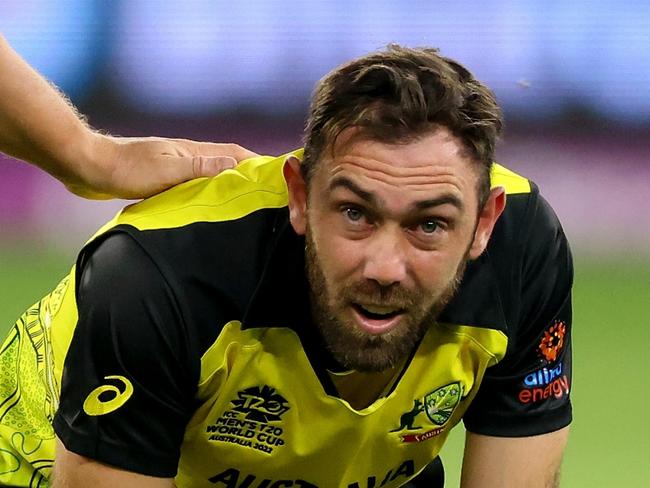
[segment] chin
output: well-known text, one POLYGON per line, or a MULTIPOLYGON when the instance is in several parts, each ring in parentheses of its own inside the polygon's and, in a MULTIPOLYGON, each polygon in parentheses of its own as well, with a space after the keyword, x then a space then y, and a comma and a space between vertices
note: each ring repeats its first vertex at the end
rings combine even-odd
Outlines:
POLYGON ((338 364, 345 368, 362 372, 380 372, 398 365, 410 355, 417 346, 423 333, 414 334, 411 330, 401 331, 394 329, 384 334, 373 335, 365 333, 355 325, 344 332, 340 331, 334 334, 326 332, 323 334, 327 348, 338 364))

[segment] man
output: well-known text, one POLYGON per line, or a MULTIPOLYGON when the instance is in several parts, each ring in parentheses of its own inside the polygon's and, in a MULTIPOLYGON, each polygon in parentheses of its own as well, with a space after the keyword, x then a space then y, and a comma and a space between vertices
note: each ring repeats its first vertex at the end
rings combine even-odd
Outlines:
POLYGON ((111 137, 91 130, 61 94, 22 59, 0 34, 0 151, 38 166, 59 179, 74 193, 91 198, 142 198, 159 192, 171 186, 193 178, 216 175, 224 169, 232 167, 240 160, 257 155, 236 145, 203 143, 181 139, 149 138, 127 138, 111 137))
POLYGON ((432 50, 392 47, 337 68, 320 82, 314 94, 307 127, 305 149, 280 158, 252 158, 213 179, 189 182, 124 210, 84 247, 70 276, 22 317, 3 346, 0 359, 25 380, 8 375, 3 388, 0 432, 4 450, 16 458, 6 483, 35 487, 53 471, 54 487, 109 486, 158 487, 392 487, 405 485, 436 458, 451 428, 462 419, 468 430, 462 479, 464 487, 555 487, 572 412, 569 400, 572 265, 568 246, 558 221, 531 182, 491 162, 502 119, 493 94, 461 66, 432 50))

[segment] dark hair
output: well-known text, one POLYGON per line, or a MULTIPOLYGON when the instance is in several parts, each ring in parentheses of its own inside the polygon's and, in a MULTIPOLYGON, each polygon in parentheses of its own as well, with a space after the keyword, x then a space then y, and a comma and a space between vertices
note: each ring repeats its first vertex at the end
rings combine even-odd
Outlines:
POLYGON ((490 185, 489 172, 493 161, 495 145, 502 128, 502 115, 494 94, 459 63, 440 55, 436 48, 409 48, 390 44, 385 50, 367 55, 337 68, 321 79, 314 91, 306 126, 304 159, 301 168, 305 180, 309 183, 316 164, 327 150, 332 149, 339 134, 348 127, 358 127, 362 136, 388 143, 407 143, 431 132, 438 126, 443 126, 460 139, 479 169, 479 200, 481 207, 489 194, 490 185))

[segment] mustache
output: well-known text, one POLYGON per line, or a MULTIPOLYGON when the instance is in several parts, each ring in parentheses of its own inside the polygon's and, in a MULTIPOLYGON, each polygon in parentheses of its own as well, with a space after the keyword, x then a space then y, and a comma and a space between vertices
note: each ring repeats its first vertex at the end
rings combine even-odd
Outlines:
POLYGON ((418 303, 419 299, 417 293, 410 291, 399 284, 383 285, 374 281, 369 280, 366 280, 348 285, 341 290, 341 296, 345 301, 357 303, 372 304, 396 308, 408 309, 418 303))

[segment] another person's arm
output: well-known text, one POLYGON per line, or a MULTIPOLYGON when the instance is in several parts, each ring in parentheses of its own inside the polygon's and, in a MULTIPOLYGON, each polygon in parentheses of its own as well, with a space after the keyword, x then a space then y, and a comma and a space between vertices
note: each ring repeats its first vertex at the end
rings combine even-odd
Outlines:
MULTIPOLYGON (((571 255, 565 235, 552 209, 538 194, 531 196, 525 217, 518 224, 521 228, 510 262, 514 271, 510 274, 513 290, 510 306, 516 311, 510 318, 508 353, 502 362, 488 369, 477 395, 464 418, 467 431, 461 488, 555 488, 559 486, 561 461, 568 437, 572 413, 570 399, 572 365, 571 356, 571 330, 572 318, 571 295, 573 272, 571 255)), ((499 266, 506 267, 501 261, 499 266)))
POLYGON ((197 177, 214 175, 255 154, 237 145, 202 143, 181 139, 149 138, 122 138, 103 135, 91 130, 65 97, 25 62, 0 35, 0 151, 38 166, 63 182, 70 191, 82 196, 94 198, 142 198, 159 192, 175 184, 197 177))

